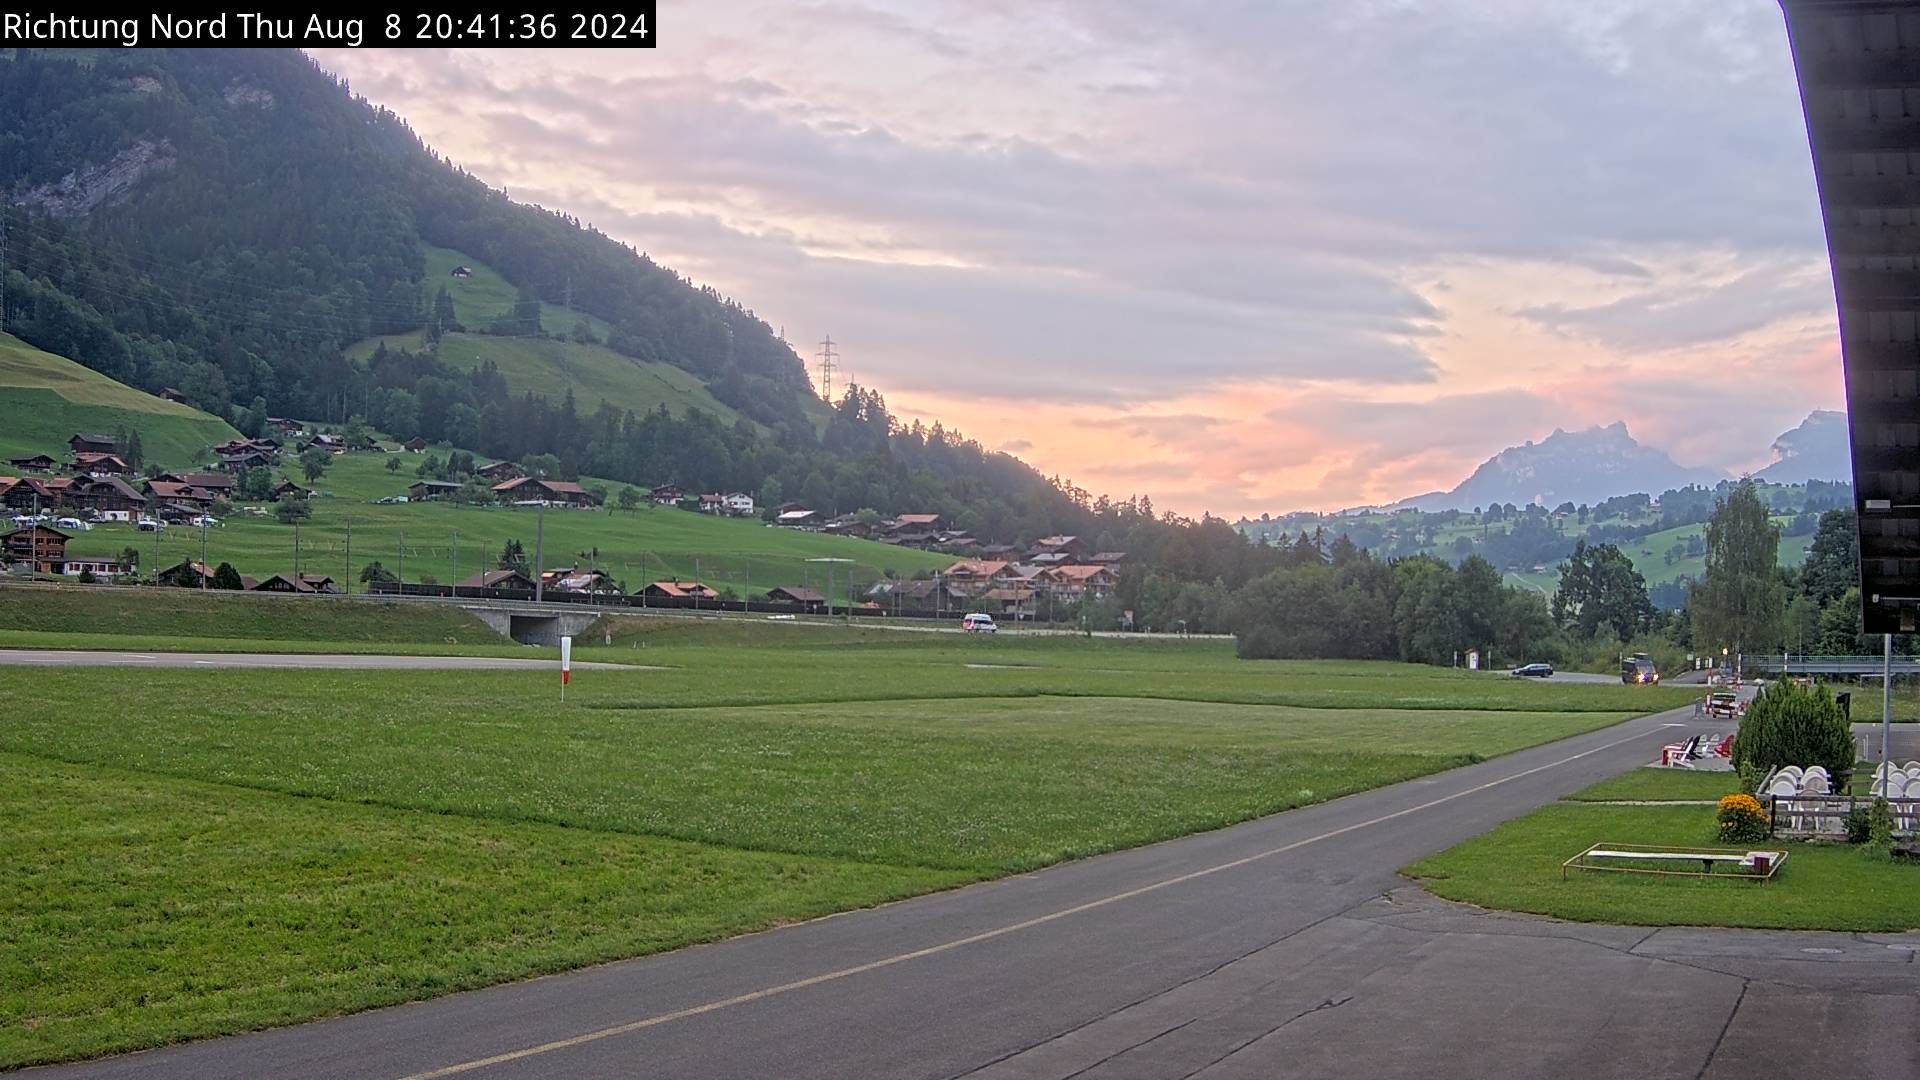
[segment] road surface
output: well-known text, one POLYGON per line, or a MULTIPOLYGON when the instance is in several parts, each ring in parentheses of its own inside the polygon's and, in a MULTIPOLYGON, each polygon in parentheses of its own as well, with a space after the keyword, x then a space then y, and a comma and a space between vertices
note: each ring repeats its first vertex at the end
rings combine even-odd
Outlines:
MULTIPOLYGON (((557 659, 462 656, 348 654, 149 652, 90 650, 48 650, 0 649, 0 666, 115 666, 395 670, 496 669, 539 669, 558 671, 557 659)), ((576 669, 637 670, 664 670, 624 664, 575 661, 572 666, 576 669)))
POLYGON ((1211 832, 932 896, 662 955, 291 1028, 177 1047, 26 1075, 154 1080, 244 1078, 830 1078, 1307 1077, 1616 1078, 1901 1077, 1919 1076, 1920 935, 1803 934, 1582 926, 1445 905, 1406 885, 1394 869, 1583 786, 1651 759, 1663 742, 1692 731, 1690 712, 1675 711, 1438 775, 1211 832))

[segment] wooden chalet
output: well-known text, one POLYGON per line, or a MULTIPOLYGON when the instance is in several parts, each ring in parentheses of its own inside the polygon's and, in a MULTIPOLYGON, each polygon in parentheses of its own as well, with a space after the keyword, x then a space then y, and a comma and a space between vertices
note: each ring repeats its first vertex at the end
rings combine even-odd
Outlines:
POLYGON ((64 573, 66 558, 65 547, 70 538, 67 534, 43 525, 36 524, 17 529, 0 536, 0 551, 9 565, 28 565, 34 572, 56 574, 64 573))

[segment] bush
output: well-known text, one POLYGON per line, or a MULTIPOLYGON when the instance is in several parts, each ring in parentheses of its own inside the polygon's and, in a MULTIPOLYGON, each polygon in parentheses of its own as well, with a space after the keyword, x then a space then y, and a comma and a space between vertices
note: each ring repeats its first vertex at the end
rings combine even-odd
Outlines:
POLYGON ((1845 818, 1845 827, 1848 843, 1857 845, 1867 843, 1870 838, 1872 811, 1870 805, 1856 803, 1845 818))
POLYGON ((1766 838, 1770 831, 1770 821, 1766 812, 1752 795, 1734 794, 1723 797, 1719 802, 1718 817, 1720 839, 1724 842, 1740 844, 1757 842, 1766 838))
POLYGON ((1885 797, 1876 797, 1871 805, 1866 843, 1869 848, 1881 852, 1889 851, 1892 847, 1893 819, 1889 802, 1885 797))
POLYGON ((1824 766, 1837 789, 1844 789, 1853 768, 1855 748, 1848 721, 1830 691, 1822 687, 1804 687, 1789 681, 1770 683, 1751 705, 1742 720, 1731 753, 1736 769, 1744 765, 1761 774, 1787 765, 1824 766))
POLYGON ((1741 792, 1758 795, 1764 775, 1749 761, 1744 761, 1735 766, 1738 779, 1738 785, 1741 792))

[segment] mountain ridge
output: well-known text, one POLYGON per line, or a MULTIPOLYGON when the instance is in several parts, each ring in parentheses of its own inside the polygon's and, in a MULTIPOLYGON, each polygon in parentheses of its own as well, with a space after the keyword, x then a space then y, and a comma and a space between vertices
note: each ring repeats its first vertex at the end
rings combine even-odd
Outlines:
POLYGON ((1390 509, 1467 510, 1498 503, 1557 505, 1564 502, 1593 504, 1617 495, 1658 492, 1695 484, 1712 485, 1728 477, 1720 471, 1680 466, 1665 451, 1635 441, 1624 420, 1572 432, 1556 426, 1544 439, 1506 448, 1481 463, 1466 479, 1452 489, 1410 497, 1391 504, 1390 509))

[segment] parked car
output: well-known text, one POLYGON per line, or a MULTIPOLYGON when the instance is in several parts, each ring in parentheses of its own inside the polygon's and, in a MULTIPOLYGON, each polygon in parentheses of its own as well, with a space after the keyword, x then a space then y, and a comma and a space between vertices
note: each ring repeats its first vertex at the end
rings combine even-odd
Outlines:
POLYGON ((1707 716, 1735 719, 1744 711, 1744 705, 1740 702, 1737 694, 1732 692, 1714 692, 1709 695, 1705 702, 1704 711, 1707 716))
POLYGON ((188 519, 186 524, 196 527, 217 527, 221 524, 220 520, 210 515, 199 515, 188 519))
POLYGON ((146 517, 140 517, 136 524, 137 531, 146 532, 156 532, 168 526, 164 521, 146 517))
POLYGON ((91 524, 76 518, 68 517, 58 518, 54 523, 56 528, 72 531, 88 531, 92 528, 91 524))
POLYGON ((1510 673, 1513 677, 1522 678, 1534 677, 1541 678, 1550 678, 1554 673, 1553 667, 1547 663, 1531 663, 1514 668, 1510 673))
POLYGON ((962 630, 969 633, 981 633, 992 634, 997 633, 997 627, 992 617, 984 613, 969 613, 962 618, 962 630))

